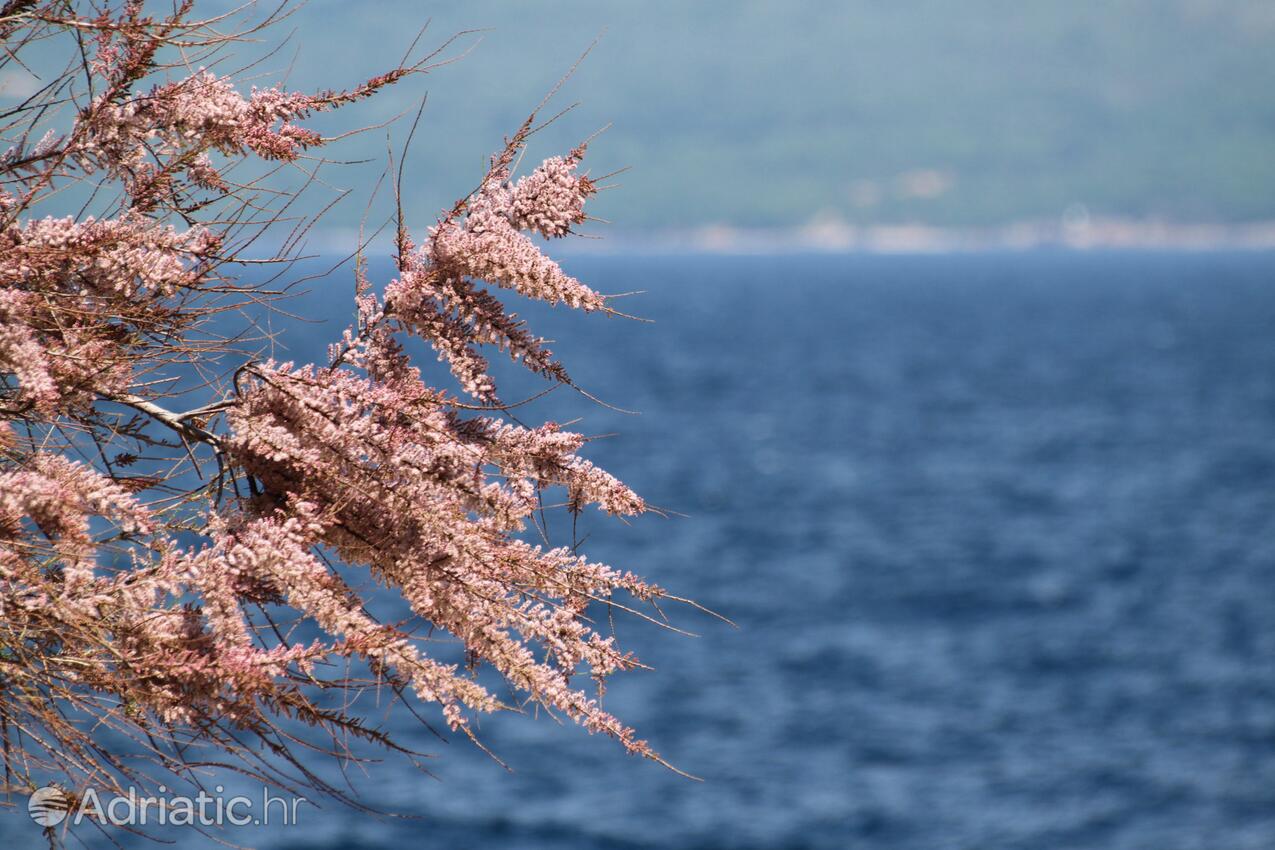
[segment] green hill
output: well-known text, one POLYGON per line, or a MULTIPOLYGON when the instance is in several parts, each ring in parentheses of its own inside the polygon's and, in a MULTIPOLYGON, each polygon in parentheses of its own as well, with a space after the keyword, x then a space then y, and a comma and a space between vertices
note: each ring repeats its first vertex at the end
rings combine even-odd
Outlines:
MULTIPOLYGON (((612 122, 589 156, 595 174, 627 165, 622 191, 603 195, 596 210, 624 227, 680 226, 719 222, 743 225, 795 224, 822 212, 860 223, 915 221, 944 225, 980 225, 1057 215, 1078 202, 1095 214, 1220 222, 1275 218, 1275 5, 1268 0, 1126 0, 1043 2, 1016 0, 829 0, 588 2, 429 2, 314 0, 290 20, 298 30, 293 44, 266 67, 285 68, 298 49, 291 85, 335 86, 396 61, 420 25, 432 17, 428 43, 465 28, 490 28, 465 59, 399 89, 363 113, 372 121, 406 109, 428 88, 431 102, 411 160, 408 205, 418 222, 472 183, 489 151, 601 30, 607 33, 557 102, 583 104, 545 133, 533 154, 547 154, 612 122)), ((385 134, 376 131, 345 147, 345 154, 384 160, 385 134)), ((360 185, 358 169, 332 177, 339 184, 360 185)), ((356 220, 363 204, 351 202, 336 221, 356 220)))

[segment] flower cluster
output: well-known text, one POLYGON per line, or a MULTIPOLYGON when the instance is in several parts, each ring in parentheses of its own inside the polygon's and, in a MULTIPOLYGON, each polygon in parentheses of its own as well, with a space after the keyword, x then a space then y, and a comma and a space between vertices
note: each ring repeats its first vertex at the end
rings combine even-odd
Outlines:
POLYGON ((443 272, 482 279, 532 298, 590 311, 604 308, 605 298, 563 271, 559 265, 544 254, 523 230, 545 228, 544 235, 565 236, 567 223, 578 220, 574 209, 594 190, 588 180, 575 180, 569 189, 547 175, 561 172, 549 162, 511 189, 506 170, 495 167, 468 205, 463 223, 447 219, 432 231, 429 247, 430 258, 443 272))
POLYGON ((179 288, 197 286, 203 277, 191 264, 214 255, 221 242, 211 229, 199 225, 182 231, 131 212, 116 219, 98 220, 91 216, 79 221, 69 217, 30 220, 0 229, 0 279, 12 286, 30 290, 42 285, 53 286, 57 280, 65 282, 64 289, 87 294, 117 296, 128 300, 139 294, 169 296, 179 288))
POLYGON ((567 157, 553 157, 546 160, 529 175, 520 179, 513 188, 510 206, 511 221, 517 229, 532 230, 548 238, 562 237, 569 233, 571 226, 585 222, 584 203, 597 189, 589 177, 575 173, 584 151, 582 146, 567 157))
MULTIPOLYGON (((594 502, 611 513, 632 514, 645 510, 642 500, 620 482, 574 455, 583 439, 551 425, 532 430, 482 417, 465 420, 423 385, 388 386, 345 369, 331 370, 281 364, 262 367, 231 414, 227 448, 235 463, 251 473, 263 488, 255 510, 307 517, 309 534, 262 551, 300 551, 319 542, 335 550, 347 564, 365 564, 380 581, 399 588, 417 616, 458 636, 475 659, 489 663, 538 702, 619 737, 633 751, 648 752, 625 727, 568 684, 580 663, 598 677, 633 665, 632 661, 582 622, 583 607, 620 589, 649 599, 657 588, 591 563, 567 549, 541 550, 515 537, 538 507, 537 492, 543 486, 564 486, 578 505, 594 502), (535 660, 533 643, 550 653, 552 664, 535 660)), ((275 576, 290 594, 318 600, 324 607, 300 606, 323 625, 346 636, 361 634, 357 597, 332 591, 333 574, 300 556, 291 558, 291 572, 275 576), (344 599, 345 613, 331 609, 344 599)), ((414 658, 391 660, 423 692, 444 703, 452 726, 465 724, 460 705, 485 711, 496 705, 472 681, 454 671, 430 666, 422 683, 413 672, 421 662, 414 658), (470 696, 454 701, 437 696, 454 692, 470 696)))
POLYGON ((407 240, 400 246, 399 275, 385 290, 385 315, 396 327, 428 340, 449 367, 465 392, 488 403, 496 400, 496 387, 479 347, 491 344, 532 371, 559 382, 571 381, 565 370, 545 346, 545 341, 535 336, 489 292, 474 283, 481 280, 551 304, 564 304, 587 311, 606 310, 606 299, 567 273, 535 243, 528 233, 549 237, 567 236, 571 225, 584 221, 583 202, 597 190, 587 177, 574 173, 583 153, 583 145, 567 157, 550 157, 531 173, 511 185, 506 168, 498 157, 479 190, 463 204, 464 216, 450 215, 431 230, 427 243, 418 250, 407 240))
POLYGON ((156 86, 144 96, 117 102, 106 93, 88 110, 82 127, 87 141, 79 153, 88 160, 98 160, 114 169, 142 166, 150 155, 165 158, 191 151, 199 153, 212 149, 231 156, 249 150, 265 159, 292 160, 306 148, 322 141, 318 133, 290 122, 323 105, 319 99, 297 92, 285 92, 277 88, 253 89, 249 97, 241 96, 230 79, 202 69, 186 79, 156 86))
POLYGON ((159 336, 173 332, 183 319, 170 307, 175 295, 203 285, 205 263, 215 256, 221 241, 211 229, 197 226, 181 231, 131 211, 116 219, 47 218, 0 224, 0 367, 14 375, 18 386, 0 390, 0 395, 48 416, 68 407, 85 407, 101 395, 112 396, 126 391, 133 379, 134 364, 148 347, 146 335, 159 336))
POLYGON ((119 484, 78 463, 59 455, 40 452, 34 455, 24 469, 0 473, 0 539, 13 541, 22 538, 23 520, 29 520, 54 547, 63 569, 63 577, 68 588, 81 588, 92 581, 96 546, 89 532, 88 516, 95 515, 111 519, 121 533, 144 534, 154 530, 150 515, 119 484))

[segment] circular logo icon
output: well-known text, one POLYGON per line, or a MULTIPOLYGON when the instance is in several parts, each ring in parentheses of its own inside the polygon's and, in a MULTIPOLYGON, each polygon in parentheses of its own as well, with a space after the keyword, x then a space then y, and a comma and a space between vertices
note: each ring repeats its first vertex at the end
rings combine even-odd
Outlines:
POLYGON ((32 819, 38 824, 45 827, 50 827, 58 825, 66 818, 69 807, 69 798, 61 789, 51 786, 44 786, 33 792, 28 800, 28 811, 32 819))

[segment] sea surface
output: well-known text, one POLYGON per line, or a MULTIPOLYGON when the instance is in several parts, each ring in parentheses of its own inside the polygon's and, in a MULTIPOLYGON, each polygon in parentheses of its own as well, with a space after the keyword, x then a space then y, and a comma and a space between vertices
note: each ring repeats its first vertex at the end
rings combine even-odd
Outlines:
MULTIPOLYGON (((332 802, 302 809, 296 826, 225 831, 224 840, 276 850, 378 850, 385 848, 572 850, 1266 850, 1275 847, 1275 253, 1037 253, 957 256, 573 257, 567 268, 605 292, 645 291, 621 304, 650 323, 533 309, 526 311, 584 389, 639 416, 619 413, 562 390, 519 413, 527 421, 580 419, 574 428, 606 436, 587 453, 671 514, 625 524, 587 516, 588 554, 642 574, 731 618, 736 628, 674 604, 665 610, 690 638, 619 616, 617 634, 655 668, 615 678, 605 703, 697 782, 624 754, 614 743, 544 717, 495 716, 481 723, 482 740, 511 770, 454 736, 444 744, 401 711, 390 723, 409 744, 433 753, 427 776, 394 759, 349 777, 365 803, 408 817, 372 816, 332 802)), ((36 846, 39 834, 22 810, 0 813, 0 839, 36 846)), ((315 356, 341 326, 325 324, 294 338, 297 356, 315 356)), ((314 296, 347 316, 348 279, 320 283, 314 296)), ((511 378, 506 399, 534 386, 511 378)), ((187 834, 179 846, 216 846, 187 834)), ((153 846, 121 834, 124 846, 153 846)))

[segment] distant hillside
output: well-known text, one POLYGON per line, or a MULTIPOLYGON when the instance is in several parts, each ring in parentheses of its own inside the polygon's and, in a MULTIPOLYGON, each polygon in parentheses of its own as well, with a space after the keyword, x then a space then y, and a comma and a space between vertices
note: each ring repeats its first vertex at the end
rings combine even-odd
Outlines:
MULTIPOLYGON (((1094 216, 1225 222, 1275 218, 1275 4, 1268 0, 1117 0, 1026 3, 1021 0, 829 0, 588 2, 577 0, 433 2, 314 0, 293 18, 297 39, 266 68, 283 69, 298 48, 291 85, 339 85, 397 60, 421 22, 433 18, 428 43, 465 28, 492 28, 466 59, 396 91, 368 112, 369 120, 407 109, 428 88, 430 101, 410 166, 410 208, 418 222, 471 185, 489 151, 602 29, 602 41, 558 100, 584 104, 548 131, 535 153, 545 154, 613 121, 590 155, 595 174, 628 165, 621 190, 602 197, 597 212, 631 228, 706 224, 785 225, 830 216, 855 224, 919 221, 937 225, 980 226, 1028 218, 1057 219, 1066 208, 1081 204, 1094 216)), ((347 154, 384 160, 385 133, 377 131, 346 148, 347 154)), ((356 220, 363 204, 351 202, 337 221, 356 220)), ((359 185, 358 171, 331 177, 338 184, 359 185)))

